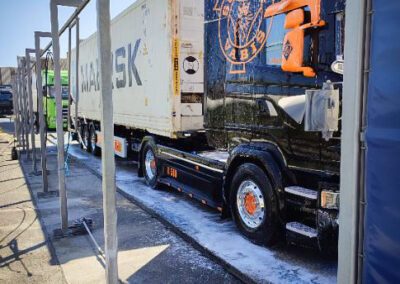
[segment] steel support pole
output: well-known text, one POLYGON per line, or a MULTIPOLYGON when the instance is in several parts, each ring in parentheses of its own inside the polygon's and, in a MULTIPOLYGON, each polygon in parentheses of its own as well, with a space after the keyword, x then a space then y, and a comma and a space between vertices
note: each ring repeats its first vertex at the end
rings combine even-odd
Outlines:
POLYGON ((114 135, 113 114, 112 79, 111 39, 110 24, 110 0, 97 0, 97 40, 100 69, 101 116, 101 125, 103 137, 102 166, 103 212, 104 210, 104 232, 106 260, 106 279, 107 283, 118 283, 118 270, 117 259, 118 249, 117 226, 116 198, 115 175, 114 135))
POLYGON ((42 181, 43 193, 46 194, 48 193, 48 184, 47 167, 46 146, 45 127, 46 127, 45 123, 43 107, 43 98, 42 75, 42 70, 41 57, 40 42, 41 37, 51 38, 51 33, 35 32, 35 44, 36 66, 36 72, 37 82, 36 80, 37 85, 36 85, 38 97, 38 110, 40 138, 41 148, 40 146, 41 152, 41 159, 42 181))
POLYGON ((22 152, 25 152, 25 143, 23 129, 22 125, 23 123, 22 105, 21 100, 22 102, 21 83, 21 69, 19 66, 19 61, 18 59, 17 78, 17 102, 18 106, 19 128, 19 143, 21 148, 22 146, 22 152))
POLYGON ((22 76, 22 69, 20 59, 18 59, 18 78, 17 76, 18 84, 18 99, 20 123, 19 128, 20 126, 20 136, 22 144, 22 148, 24 154, 26 151, 25 135, 24 128, 24 119, 23 100, 23 95, 22 76))
POLYGON ((35 49, 26 49, 26 53, 25 56, 27 64, 26 72, 27 78, 27 91, 29 111, 29 125, 31 137, 31 143, 32 149, 31 153, 32 157, 32 170, 34 175, 38 175, 37 168, 36 157, 35 128, 34 130, 35 117, 33 109, 32 85, 31 63, 30 54, 35 52, 35 49))
MULTIPOLYGON (((68 99, 68 106, 70 106, 72 101, 71 96, 71 61, 72 39, 72 29, 71 25, 68 29, 68 92, 69 90, 68 99)), ((68 124, 68 130, 72 129, 71 128, 71 118, 70 107, 68 107, 68 120, 67 118, 68 124)))
POLYGON ((365 59, 369 58, 366 54, 367 50, 365 48, 368 43, 366 36, 369 25, 367 21, 368 11, 368 1, 362 0, 355 0, 346 2, 346 15, 351 15, 353 16, 346 18, 345 35, 352 35, 346 38, 344 52, 346 59, 346 70, 344 74, 343 94, 342 127, 341 147, 340 198, 339 234, 338 251, 338 275, 337 279, 338 283, 362 283, 362 278, 359 274, 361 255, 358 255, 358 250, 362 244, 359 243, 360 215, 360 191, 364 189, 360 185, 360 178, 364 174, 360 165, 362 155, 360 139, 362 132, 363 118, 363 98, 365 69, 365 59))
POLYGON ((22 56, 21 61, 22 67, 21 74, 22 100, 23 122, 24 136, 26 148, 25 153, 25 157, 26 161, 30 161, 30 153, 29 132, 29 117, 27 99, 27 90, 26 73, 27 65, 26 58, 22 56))
MULTIPOLYGON (((60 37, 65 31, 71 24, 80 14, 83 10, 89 3, 92 0, 56 0, 57 4, 60 5, 72 7, 78 7, 75 11, 60 30, 58 34, 60 37)), ((45 55, 45 53, 49 50, 52 45, 51 41, 42 51, 42 52, 41 56, 45 55)))
POLYGON ((15 75, 13 76, 12 77, 12 84, 13 95, 12 97, 13 101, 13 105, 14 123, 14 144, 15 142, 15 141, 19 141, 19 130, 18 113, 17 96, 18 96, 17 92, 17 88, 16 75, 15 75))
POLYGON ((76 80, 75 86, 76 90, 74 91, 76 92, 75 97, 75 114, 74 112, 75 120, 75 130, 77 134, 78 132, 78 114, 79 94, 79 60, 80 32, 80 21, 79 17, 77 17, 75 22, 76 32, 76 57, 75 82, 76 80))
POLYGON ((56 121, 57 139, 58 161, 58 178, 59 188, 60 204, 61 226, 61 231, 66 232, 68 228, 68 219, 67 198, 65 180, 64 142, 64 136, 63 125, 62 110, 61 77, 60 54, 59 26, 58 15, 58 5, 73 7, 78 7, 83 4, 82 0, 50 0, 51 29, 54 64, 54 74, 55 78, 54 83, 56 102, 56 121))
POLYGON ((13 104, 14 120, 15 134, 16 140, 18 143, 19 144, 20 143, 19 130, 19 115, 18 96, 18 76, 17 74, 13 76, 13 104))

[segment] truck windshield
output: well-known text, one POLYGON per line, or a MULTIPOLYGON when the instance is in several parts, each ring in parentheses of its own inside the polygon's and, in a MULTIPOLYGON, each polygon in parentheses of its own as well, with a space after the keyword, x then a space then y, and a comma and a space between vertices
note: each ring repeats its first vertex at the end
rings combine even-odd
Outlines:
MULTIPOLYGON (((62 86, 62 98, 64 99, 68 99, 69 91, 69 90, 68 86, 62 86)), ((55 97, 55 87, 50 85, 49 90, 50 97, 55 97)))
POLYGON ((12 93, 8 91, 1 91, 0 94, 0 100, 3 101, 8 101, 12 100, 12 93))
POLYGON ((274 66, 281 66, 282 62, 282 56, 283 42, 286 32, 285 27, 284 29, 285 15, 284 14, 273 16, 272 22, 272 26, 270 28, 270 23, 271 19, 267 19, 266 22, 267 34, 269 30, 269 36, 267 40, 266 49, 266 64, 274 66))

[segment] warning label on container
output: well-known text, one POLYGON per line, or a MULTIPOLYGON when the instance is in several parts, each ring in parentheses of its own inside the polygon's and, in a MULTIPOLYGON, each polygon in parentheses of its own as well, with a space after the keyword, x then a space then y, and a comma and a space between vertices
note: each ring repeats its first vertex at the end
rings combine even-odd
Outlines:
POLYGON ((175 96, 179 96, 180 94, 180 74, 179 63, 180 45, 180 40, 175 38, 173 42, 172 52, 173 68, 173 84, 174 94, 175 96))

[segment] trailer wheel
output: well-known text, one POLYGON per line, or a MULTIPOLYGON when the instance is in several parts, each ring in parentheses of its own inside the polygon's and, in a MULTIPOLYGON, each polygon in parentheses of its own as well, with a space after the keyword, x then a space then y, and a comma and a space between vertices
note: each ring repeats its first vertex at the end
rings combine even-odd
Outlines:
POLYGON ((254 164, 248 163, 239 166, 233 178, 231 183, 230 198, 230 205, 233 218, 237 226, 241 233, 254 242, 258 244, 270 245, 274 243, 278 231, 277 220, 277 213, 276 204, 271 184, 267 176, 262 169, 254 164))
POLYGON ((150 143, 147 143, 144 148, 142 158, 142 166, 144 175, 147 185, 155 189, 158 183, 158 175, 157 158, 154 149, 150 143))
POLYGON ((86 148, 86 151, 89 152, 91 152, 90 133, 89 128, 87 124, 86 124, 82 126, 82 136, 83 148, 87 147, 86 148))
POLYGON ((38 116, 39 115, 35 115, 34 130, 35 134, 39 134, 40 132, 40 128, 38 116))
POLYGON ((94 125, 90 125, 89 136, 90 134, 90 143, 91 145, 90 149, 91 153, 95 156, 100 156, 101 152, 100 146, 99 148, 97 145, 97 136, 94 125))

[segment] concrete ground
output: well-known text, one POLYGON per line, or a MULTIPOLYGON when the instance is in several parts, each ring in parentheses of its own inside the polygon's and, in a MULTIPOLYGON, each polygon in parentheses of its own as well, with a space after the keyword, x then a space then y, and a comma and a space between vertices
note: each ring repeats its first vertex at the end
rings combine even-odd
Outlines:
MULTIPOLYGON (((32 162, 26 162, 24 155, 19 161, 9 161, 10 147, 8 142, 13 138, 9 134, 1 133, 0 142, 0 282, 33 283, 104 283, 104 261, 101 255, 97 254, 88 236, 78 236, 55 240, 52 236, 53 230, 60 227, 59 206, 59 198, 37 199, 37 193, 41 191, 41 177, 29 175, 32 170, 32 162), (29 193, 27 182, 30 188, 29 193)), ((206 257, 150 215, 118 194, 117 206, 118 210, 119 264, 119 274, 121 282, 138 283, 236 283, 240 282, 220 266, 206 257)), ((84 166, 72 160, 67 178, 68 205, 70 222, 81 217, 92 218, 94 222, 94 237, 103 248, 103 225, 101 180, 84 166)), ((50 190, 57 190, 56 152, 54 147, 49 147, 48 160, 50 190)), ((13 126, 1 118, 0 127, 11 132, 13 126)))
POLYGON ((65 279, 61 267, 57 263, 57 259, 53 252, 51 244, 46 238, 46 234, 39 219, 38 213, 35 207, 21 167, 18 161, 12 161, 10 154, 11 146, 8 142, 12 141, 12 136, 5 133, 0 129, 0 283, 65 283, 65 279))

